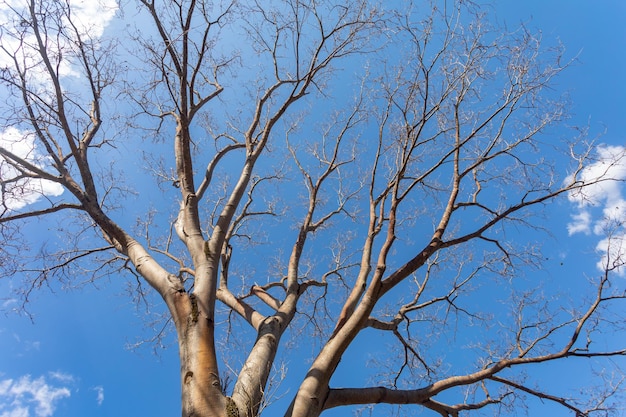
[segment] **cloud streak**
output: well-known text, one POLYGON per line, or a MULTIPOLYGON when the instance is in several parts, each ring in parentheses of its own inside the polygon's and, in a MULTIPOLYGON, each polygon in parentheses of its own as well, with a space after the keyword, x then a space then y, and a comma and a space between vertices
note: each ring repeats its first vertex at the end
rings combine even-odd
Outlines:
POLYGON ((626 262, 626 196, 624 183, 626 179, 626 147, 602 145, 596 148, 593 162, 584 168, 580 173, 579 179, 589 185, 571 192, 568 197, 570 202, 575 205, 576 212, 572 216, 567 228, 570 235, 581 233, 601 237, 596 247, 602 258, 597 263, 598 268, 602 270, 608 269, 615 270, 623 276, 626 272, 623 266, 626 262))

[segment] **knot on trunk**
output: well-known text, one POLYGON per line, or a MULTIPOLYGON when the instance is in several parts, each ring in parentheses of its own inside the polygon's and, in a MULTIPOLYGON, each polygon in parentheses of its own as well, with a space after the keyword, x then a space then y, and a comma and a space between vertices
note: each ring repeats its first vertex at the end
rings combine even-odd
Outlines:
POLYGON ((239 417, 239 410, 236 404, 232 398, 230 397, 226 397, 226 416, 229 417, 239 417))

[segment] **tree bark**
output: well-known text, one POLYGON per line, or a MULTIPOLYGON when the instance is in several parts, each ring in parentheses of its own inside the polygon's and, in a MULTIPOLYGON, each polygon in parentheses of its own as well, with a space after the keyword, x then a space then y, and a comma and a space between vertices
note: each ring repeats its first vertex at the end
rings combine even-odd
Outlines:
POLYGON ((232 401, 223 393, 216 359, 214 341, 214 327, 213 322, 202 310, 195 295, 184 292, 179 292, 167 303, 173 306, 179 346, 180 369, 181 383, 182 417, 229 417, 238 416, 237 409, 232 401))
POLYGON ((222 392, 218 369, 212 355, 213 328, 208 324, 207 320, 199 315, 192 300, 192 308, 187 318, 185 326, 179 334, 179 349, 181 368, 182 417, 217 417, 232 416, 226 412, 228 400, 222 392))

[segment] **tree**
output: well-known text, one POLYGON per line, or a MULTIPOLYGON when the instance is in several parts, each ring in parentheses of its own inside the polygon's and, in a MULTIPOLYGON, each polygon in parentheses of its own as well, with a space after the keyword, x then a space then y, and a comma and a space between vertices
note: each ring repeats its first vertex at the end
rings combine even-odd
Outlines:
POLYGON ((537 385, 524 375, 533 366, 572 358, 618 361, 626 352, 602 335, 620 329, 616 317, 625 297, 623 282, 614 279, 622 265, 621 249, 607 251, 603 273, 589 284, 589 296, 570 302, 539 291, 535 281, 518 278, 526 268, 541 267, 541 252, 520 239, 519 229, 541 230, 540 209, 561 197, 583 195, 591 187, 613 180, 612 168, 623 162, 623 152, 612 153, 600 175, 587 175, 595 154, 583 136, 567 143, 550 138, 551 129, 567 120, 564 100, 550 89, 552 80, 567 67, 561 48, 543 48, 538 38, 523 27, 510 33, 490 26, 480 7, 467 2, 375 6, 369 2, 300 1, 233 2, 139 0, 122 6, 142 27, 124 38, 108 39, 76 17, 72 3, 28 0, 26 8, 13 7, 9 25, 2 27, 2 80, 11 99, 3 109, 2 182, 2 252, 4 273, 30 272, 24 295, 53 278, 75 281, 78 269, 92 278, 121 271, 136 281, 138 298, 159 294, 176 332, 181 357, 182 416, 255 416, 262 411, 278 348, 291 331, 318 335, 319 349, 284 415, 313 417, 338 406, 377 404, 411 404, 444 416, 501 407, 520 408, 526 396, 557 404, 577 415, 609 414, 621 381, 616 379, 580 398, 563 397, 537 385), (381 361, 377 386, 340 388, 331 384, 343 355, 367 332, 378 332, 385 341, 394 341, 397 355, 381 361), (63 248, 37 254, 38 262, 24 262, 19 235, 21 224, 37 217, 61 224, 68 235, 63 248), (135 153, 127 164, 143 155, 155 174, 154 190, 140 190, 146 204, 128 205, 130 189, 144 187, 140 174, 124 174, 110 153, 117 145, 135 153), (236 331, 251 345, 239 363, 219 363, 227 354, 218 339, 236 331), (443 337, 471 323, 477 333, 463 334, 452 348, 443 337), (239 367, 232 392, 223 381, 224 367, 239 367), (468 344, 472 347, 461 362, 444 356, 468 344), (568 175, 559 178, 557 161, 571 157, 568 175), (137 228, 128 219, 128 213, 139 208, 137 228), (505 305, 484 305, 494 293, 505 305))

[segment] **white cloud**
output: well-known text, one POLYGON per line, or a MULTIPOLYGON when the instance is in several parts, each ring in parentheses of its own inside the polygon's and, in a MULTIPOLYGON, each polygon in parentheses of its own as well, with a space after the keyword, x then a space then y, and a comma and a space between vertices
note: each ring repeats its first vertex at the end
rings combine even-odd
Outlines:
POLYGON ((104 400, 104 388, 101 386, 97 386, 92 389, 95 391, 96 391, 97 397, 96 399, 98 406, 102 405, 102 404, 104 400))
POLYGON ((580 211, 579 213, 572 215, 572 221, 568 224, 567 228, 570 235, 581 232, 587 234, 591 234, 591 221, 592 223, 591 213, 587 211, 580 211))
POLYGON ((16 298, 8 298, 10 299, 6 299, 2 304, 2 309, 6 309, 11 306, 14 305, 18 304, 19 300, 16 298))
POLYGON ((74 376, 58 371, 54 371, 56 372, 49 372, 49 376, 53 379, 54 379, 62 383, 66 383, 68 384, 74 382, 74 376))
POLYGON ((626 274, 626 268, 622 267, 626 262, 626 228, 626 199, 624 182, 626 181, 626 147, 601 145, 597 147, 593 162, 584 168, 580 174, 579 180, 589 185, 570 193, 568 197, 570 202, 576 205, 576 213, 572 215, 572 220, 567 227, 570 235, 577 233, 593 234, 601 237, 596 248, 601 254, 601 258, 598 263, 598 268, 603 270, 607 268, 614 269, 622 275, 626 274))
POLYGON ((1 414, 0 413, 0 417, 29 417, 29 412, 28 408, 27 408, 18 407, 1 414))
POLYGON ((84 33, 88 33, 92 37, 101 37, 105 28, 115 15, 118 7, 116 0, 74 0, 69 2, 72 8, 73 16, 76 22, 84 33))
POLYGON ((9 380, 0 380, 0 396, 4 395, 8 390, 11 384, 12 384, 12 380, 8 379, 9 380))
POLYGON ((58 401, 71 395, 69 388, 63 386, 59 387, 48 383, 43 376, 32 380, 31 375, 25 375, 16 380, 12 379, 0 380, 0 417, 29 417, 33 416, 42 417, 49 417, 53 415, 58 401), (34 409, 34 414, 30 413, 34 409))
MULTIPOLYGON (((22 178, 15 181, 9 181, 18 178, 20 172, 5 159, 0 159, 0 177, 4 183, 2 190, 2 202, 9 210, 17 210, 29 204, 33 203, 44 196, 60 196, 63 192, 63 187, 59 184, 48 180, 27 178, 22 178)), ((37 150, 33 135, 20 131, 14 127, 10 127, 0 132, 0 147, 25 160, 38 168, 43 168, 47 163, 47 158, 40 154, 37 150)))

